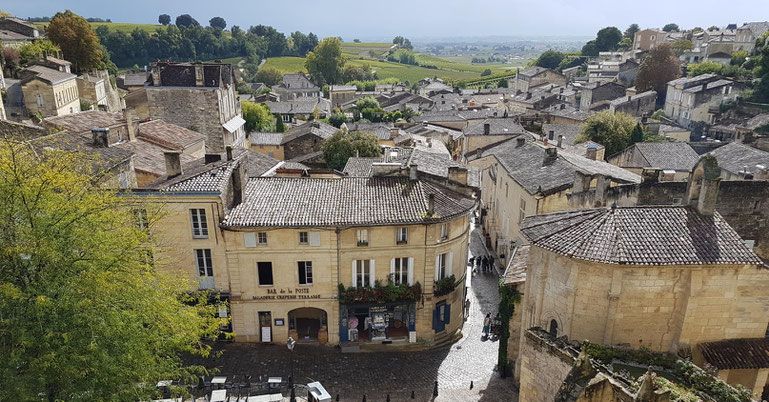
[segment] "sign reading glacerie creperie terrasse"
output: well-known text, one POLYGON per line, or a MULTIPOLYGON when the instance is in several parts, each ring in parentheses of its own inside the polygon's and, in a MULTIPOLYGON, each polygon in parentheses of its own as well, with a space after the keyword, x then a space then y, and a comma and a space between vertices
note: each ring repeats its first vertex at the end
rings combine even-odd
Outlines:
POLYGON ((266 294, 264 295, 253 296, 253 300, 288 300, 311 299, 319 299, 322 297, 318 294, 310 294, 310 288, 283 288, 281 289, 266 289, 266 294))

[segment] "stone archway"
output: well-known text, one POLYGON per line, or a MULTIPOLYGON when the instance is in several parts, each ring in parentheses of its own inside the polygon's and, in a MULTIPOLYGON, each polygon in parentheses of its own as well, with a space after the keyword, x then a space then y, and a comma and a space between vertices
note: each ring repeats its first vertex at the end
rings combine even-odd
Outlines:
POLYGON ((322 309, 310 307, 305 307, 292 310, 288 312, 289 335, 298 341, 313 341, 317 340, 321 343, 327 342, 328 338, 327 328, 328 322, 327 313, 322 309))

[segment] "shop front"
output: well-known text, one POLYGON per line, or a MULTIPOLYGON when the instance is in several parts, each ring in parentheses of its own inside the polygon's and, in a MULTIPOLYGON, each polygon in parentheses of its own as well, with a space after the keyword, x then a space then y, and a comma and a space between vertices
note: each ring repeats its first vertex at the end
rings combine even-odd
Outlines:
POLYGON ((403 303, 371 304, 353 304, 340 306, 340 343, 361 342, 384 342, 401 341, 416 342, 416 305, 413 301, 403 303))

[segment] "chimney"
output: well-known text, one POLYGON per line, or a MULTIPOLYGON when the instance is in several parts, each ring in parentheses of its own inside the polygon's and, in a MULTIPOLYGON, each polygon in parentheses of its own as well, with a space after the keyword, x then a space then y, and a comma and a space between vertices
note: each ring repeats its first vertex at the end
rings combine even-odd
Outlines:
POLYGON ((128 109, 124 109, 123 114, 124 119, 126 122, 128 135, 129 137, 129 141, 132 142, 136 140, 138 129, 138 121, 135 120, 132 113, 128 109))
POLYGON ((546 138, 544 138, 543 142, 546 147, 548 144, 548 139, 546 138))
POLYGON ((152 66, 151 71, 152 69, 151 75, 152 73, 153 82, 153 86, 157 87, 161 86, 160 73, 160 67, 156 62, 156 64, 152 66))
POLYGON ((208 164, 216 162, 221 160, 221 154, 217 153, 206 153, 204 157, 204 160, 205 164, 208 164))
POLYGON ((586 158, 593 160, 596 160, 597 156, 597 152, 598 148, 594 145, 588 145, 587 147, 586 154, 586 158))
POLYGON ((525 143, 525 138, 522 136, 520 136, 516 138, 517 143, 516 146, 516 147, 520 147, 524 145, 525 143))
POLYGON ((484 135, 489 135, 490 133, 490 124, 488 123, 484 123, 483 130, 484 135))
POLYGON ((631 102, 632 96, 628 95, 627 99, 628 103, 630 100, 631 102))
POLYGON ((706 154, 700 160, 693 170, 692 175, 693 179, 688 182, 687 189, 687 204, 695 206, 699 214, 710 216, 714 214, 717 201, 721 178, 721 170, 714 156, 706 154))
POLYGON ((428 194, 428 208, 427 215, 430 216, 434 215, 435 211, 435 196, 433 193, 429 193, 431 194, 428 194))
POLYGON ((413 164, 409 166, 409 179, 413 181, 417 180, 417 165, 416 165, 413 164))
POLYGON ((560 107, 561 110, 564 110, 566 105, 565 104, 561 104, 560 107))
POLYGON ((181 157, 181 152, 177 151, 164 151, 164 155, 166 168, 166 174, 169 178, 177 176, 182 174, 181 157))
POLYGON ((564 93, 564 89, 565 88, 561 87, 559 92, 562 94, 564 93))
POLYGON ((390 130, 391 139, 392 138, 394 138, 400 135, 400 132, 398 127, 392 127, 390 130))
POLYGON ((557 143, 557 147, 562 149, 564 136, 559 134, 558 138, 557 143))
POLYGON ((108 136, 109 132, 109 128, 93 128, 92 131, 93 143, 95 147, 105 148, 109 146, 108 136))
POLYGON ((448 179, 462 184, 467 186, 467 178, 468 172, 466 168, 457 166, 453 166, 448 168, 448 179))
POLYGON ((232 146, 228 146, 227 145, 226 150, 227 161, 232 161, 233 159, 233 148, 232 146))
POLYGON ((557 159, 557 148, 553 147, 547 147, 545 150, 545 162, 551 162, 557 159))

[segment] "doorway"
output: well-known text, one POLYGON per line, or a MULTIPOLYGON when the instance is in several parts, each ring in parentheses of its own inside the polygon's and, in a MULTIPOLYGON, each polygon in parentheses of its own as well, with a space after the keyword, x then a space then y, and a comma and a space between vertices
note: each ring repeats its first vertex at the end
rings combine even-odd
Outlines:
POLYGON ((259 312, 260 336, 260 341, 264 343, 272 342, 271 320, 271 312, 259 312))
POLYGON ((290 330, 295 330, 298 337, 297 341, 302 340, 317 340, 319 332, 327 329, 327 313, 322 309, 306 307, 289 311, 288 316, 290 330))

